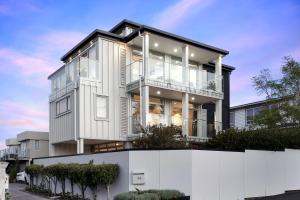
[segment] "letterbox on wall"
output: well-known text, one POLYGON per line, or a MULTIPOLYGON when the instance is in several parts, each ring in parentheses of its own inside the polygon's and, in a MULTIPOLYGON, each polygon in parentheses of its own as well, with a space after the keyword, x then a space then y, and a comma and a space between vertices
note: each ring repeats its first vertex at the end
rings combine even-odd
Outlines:
POLYGON ((135 185, 144 185, 145 183, 145 173, 143 172, 132 172, 132 184, 135 185))

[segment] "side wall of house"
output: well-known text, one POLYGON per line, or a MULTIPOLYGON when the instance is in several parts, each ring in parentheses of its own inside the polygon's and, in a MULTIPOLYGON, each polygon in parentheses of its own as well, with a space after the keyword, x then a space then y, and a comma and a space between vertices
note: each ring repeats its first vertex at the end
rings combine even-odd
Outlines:
POLYGON ((79 89, 79 134, 79 138, 88 139, 111 140, 120 140, 121 130, 120 131, 121 123, 121 117, 125 117, 122 114, 121 103, 122 99, 126 98, 125 91, 125 82, 121 82, 121 79, 126 77, 121 77, 121 73, 126 64, 126 57, 124 44, 99 37, 97 42, 98 46, 98 72, 99 79, 95 80, 80 78, 79 89), (96 117, 97 108, 96 107, 96 97, 99 96, 107 97, 108 106, 107 109, 108 117, 105 119, 100 119, 96 117))

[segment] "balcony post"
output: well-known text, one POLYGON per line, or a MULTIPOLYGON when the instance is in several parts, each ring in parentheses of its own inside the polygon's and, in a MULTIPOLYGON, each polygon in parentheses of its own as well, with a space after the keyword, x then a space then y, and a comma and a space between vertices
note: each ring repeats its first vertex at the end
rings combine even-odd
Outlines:
POLYGON ((202 70, 203 72, 203 66, 201 65, 200 64, 198 68, 197 81, 197 87, 198 89, 202 89, 203 79, 203 75, 202 70))
MULTIPOLYGON (((140 111, 141 119, 142 126, 145 127, 149 125, 149 86, 148 86, 144 84, 142 87, 140 92, 141 96, 140 100, 142 110, 140 111)), ((149 77, 149 34, 146 32, 143 36, 143 68, 143 73, 144 81, 148 79, 149 77)))
POLYGON ((184 45, 182 48, 182 56, 183 72, 183 82, 185 86, 189 86, 189 49, 188 45, 184 45))
POLYGON ((222 100, 217 100, 215 104, 215 127, 216 133, 217 133, 222 130, 222 100))
POLYGON ((83 154, 84 152, 84 140, 85 139, 81 138, 77 140, 77 154, 83 154))
POLYGON ((219 92, 223 91, 222 90, 222 79, 221 81, 222 73, 222 57, 220 54, 215 61, 215 72, 216 86, 216 90, 219 92))
POLYGON ((189 128, 189 94, 187 93, 183 93, 182 96, 182 135, 184 136, 188 136, 189 128))
POLYGON ((204 136, 203 131, 203 126, 202 111, 202 104, 198 106, 197 111, 197 137, 200 137, 204 136))

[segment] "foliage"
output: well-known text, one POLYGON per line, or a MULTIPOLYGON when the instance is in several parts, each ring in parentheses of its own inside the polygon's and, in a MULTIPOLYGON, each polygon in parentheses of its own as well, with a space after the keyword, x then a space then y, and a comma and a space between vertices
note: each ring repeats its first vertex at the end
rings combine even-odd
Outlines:
POLYGON ((266 69, 262 70, 259 75, 252 78, 253 84, 259 95, 266 95, 268 100, 268 104, 271 105, 275 103, 279 105, 277 112, 273 111, 268 112, 268 111, 260 113, 256 120, 254 122, 259 125, 264 125, 269 128, 279 126, 285 126, 289 124, 298 124, 299 126, 300 120, 300 63, 295 61, 292 57, 284 57, 284 63, 281 69, 282 74, 282 78, 277 80, 272 78, 270 70, 266 69))
POLYGON ((9 176, 9 180, 10 184, 11 182, 15 182, 16 180, 17 173, 20 171, 20 165, 19 160, 16 160, 11 169, 10 168, 9 176))
POLYGON ((37 178, 39 174, 41 174, 43 170, 43 166, 42 165, 38 165, 35 164, 31 165, 25 167, 25 172, 29 175, 30 179, 30 186, 31 188, 34 184, 34 180, 35 176, 37 178))
POLYGON ((138 191, 122 193, 116 196, 115 196, 114 200, 149 200, 147 199, 156 200, 170 200, 185 196, 184 195, 184 193, 182 193, 176 190, 148 190, 142 191, 136 190, 138 191))
MULTIPOLYGON (((40 174, 47 177, 49 181, 52 181, 55 187, 54 190, 54 194, 56 194, 56 186, 59 181, 62 187, 62 194, 61 192, 62 199, 77 199, 76 195, 74 196, 73 190, 73 186, 75 183, 79 185, 81 190, 81 198, 85 200, 85 192, 88 186, 94 192, 94 197, 96 200, 97 188, 101 186, 106 187, 108 196, 109 198, 109 188, 111 184, 115 181, 119 174, 119 166, 116 164, 106 164, 94 165, 93 163, 85 164, 75 164, 77 163, 65 164, 59 163, 44 167, 37 165, 32 165, 27 167, 25 172, 32 176, 36 176, 40 174), (66 193, 65 188, 65 182, 66 178, 70 180, 71 184, 72 193, 66 193)), ((30 190, 34 192, 40 193, 47 192, 50 196, 51 192, 50 187, 46 189, 42 187, 33 186, 33 180, 31 185, 30 190)))
POLYGON ((286 148, 300 149, 300 129, 295 127, 296 128, 279 128, 267 129, 245 130, 229 129, 225 131, 221 132, 215 137, 204 144, 207 149, 223 150, 236 151, 244 151, 245 149, 268 150, 276 151, 280 150, 284 150, 286 148))
POLYGON ((188 147, 186 142, 182 140, 178 140, 178 137, 180 137, 181 130, 177 127, 172 125, 173 126, 153 126, 143 130, 144 134, 133 142, 133 146, 136 148, 147 148, 151 149, 152 148, 156 149, 171 148, 186 148, 188 147))

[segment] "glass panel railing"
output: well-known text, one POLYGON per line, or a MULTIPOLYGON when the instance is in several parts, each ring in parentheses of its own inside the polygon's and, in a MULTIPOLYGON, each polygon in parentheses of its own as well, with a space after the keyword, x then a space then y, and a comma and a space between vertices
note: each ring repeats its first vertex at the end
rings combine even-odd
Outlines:
MULTIPOLYGON (((149 74, 148 79, 154 81, 176 85, 198 90, 207 90, 219 92, 222 92, 222 76, 217 77, 214 73, 207 72, 206 70, 200 70, 196 68, 192 67, 188 68, 183 67, 182 64, 170 63, 158 59, 150 58, 149 61, 149 68, 148 70, 149 74)), ((139 80, 140 72, 142 68, 142 61, 136 61, 126 66, 127 84, 139 80)))

